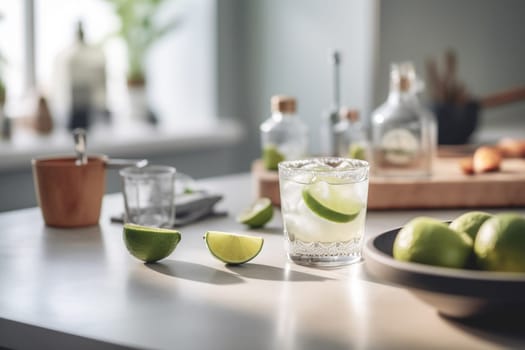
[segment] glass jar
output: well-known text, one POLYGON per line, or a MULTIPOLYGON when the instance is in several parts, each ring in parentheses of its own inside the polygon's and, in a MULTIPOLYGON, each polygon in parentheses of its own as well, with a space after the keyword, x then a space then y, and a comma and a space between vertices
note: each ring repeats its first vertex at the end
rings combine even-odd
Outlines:
POLYGON ((348 158, 363 160, 367 160, 370 158, 369 153, 369 143, 363 123, 361 122, 358 110, 344 108, 339 111, 340 122, 335 125, 337 149, 338 156, 348 158))
POLYGON ((387 101, 373 112, 371 121, 372 141, 372 173, 379 176, 397 176, 426 177, 432 174, 432 161, 435 154, 437 138, 436 139, 437 128, 435 118, 430 110, 420 103, 418 96, 418 83, 414 67, 411 63, 392 64, 390 80, 390 91, 387 101))
POLYGON ((296 99, 288 96, 276 95, 271 98, 271 105, 272 113, 271 117, 262 123, 260 127, 262 147, 262 157, 265 168, 269 170, 277 170, 277 166, 280 161, 287 160, 294 160, 302 158, 307 155, 308 139, 308 130, 306 125, 300 120, 296 114, 296 99))

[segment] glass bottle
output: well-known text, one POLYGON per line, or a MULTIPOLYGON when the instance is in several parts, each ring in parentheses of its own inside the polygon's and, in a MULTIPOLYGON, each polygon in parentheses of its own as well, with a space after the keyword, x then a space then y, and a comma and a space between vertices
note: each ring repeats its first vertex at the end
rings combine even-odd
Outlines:
POLYGON ((372 170, 375 175, 382 176, 397 176, 426 177, 431 175, 432 169, 432 161, 435 153, 437 138, 436 139, 437 128, 435 118, 431 111, 420 103, 418 96, 418 83, 413 65, 409 63, 392 64, 390 80, 390 91, 387 101, 373 112, 371 123, 372 159, 372 170))
POLYGON ((277 165, 280 161, 287 160, 293 160, 302 158, 307 155, 308 139, 308 130, 306 125, 300 120, 296 114, 296 99, 288 96, 276 95, 271 98, 271 107, 272 113, 271 117, 262 123, 260 127, 262 147, 262 157, 265 168, 269 170, 277 170, 277 165))
POLYGON ((340 122, 335 127, 336 132, 337 150, 338 156, 343 157, 364 160, 369 160, 369 144, 364 126, 360 119, 358 110, 344 108, 339 111, 340 122))
POLYGON ((53 104, 54 113, 61 119, 67 120, 67 127, 71 130, 79 127, 88 129, 94 122, 100 121, 107 122, 110 116, 107 105, 106 76, 106 62, 104 53, 101 47, 86 43, 82 21, 77 24, 75 43, 58 55, 55 67, 55 74, 53 104))
POLYGON ((324 156, 336 156, 338 152, 337 143, 336 127, 340 120, 339 116, 340 104, 340 90, 340 72, 341 56, 338 51, 333 51, 331 54, 331 61, 333 73, 333 99, 331 108, 323 114, 322 113, 320 127, 320 147, 321 149, 320 154, 324 156))

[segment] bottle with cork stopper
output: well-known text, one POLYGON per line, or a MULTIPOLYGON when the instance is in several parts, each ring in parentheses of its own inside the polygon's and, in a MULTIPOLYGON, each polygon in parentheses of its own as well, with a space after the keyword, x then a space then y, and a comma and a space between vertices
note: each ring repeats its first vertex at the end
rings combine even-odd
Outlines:
POLYGON ((280 161, 300 159, 307 155, 308 141, 308 131, 307 127, 296 114, 297 106, 297 100, 293 97, 282 95, 276 95, 271 98, 271 117, 262 123, 260 127, 262 152, 262 158, 265 168, 269 170, 277 170, 277 166, 280 161))
POLYGON ((411 177, 429 177, 432 172, 432 161, 435 154, 437 139, 437 128, 435 118, 431 111, 420 102, 418 96, 421 84, 416 75, 414 67, 410 61, 392 65, 390 79, 390 90, 387 101, 373 112, 371 122, 372 172, 378 176, 411 177))
POLYGON ((352 109, 344 107, 340 109, 339 114, 340 121, 335 127, 336 132, 337 150, 337 156, 363 160, 369 160, 369 144, 366 131, 360 118, 359 111, 356 109, 352 109))

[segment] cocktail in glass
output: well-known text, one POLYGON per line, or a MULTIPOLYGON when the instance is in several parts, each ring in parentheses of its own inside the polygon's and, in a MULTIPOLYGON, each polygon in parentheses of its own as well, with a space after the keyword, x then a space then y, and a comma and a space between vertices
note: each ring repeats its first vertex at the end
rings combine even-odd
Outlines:
POLYGON ((367 202, 369 165, 366 161, 343 158, 329 157, 283 162, 279 163, 279 174, 280 192, 286 250, 289 258, 298 264, 320 266, 338 266, 360 261, 364 234, 367 202))

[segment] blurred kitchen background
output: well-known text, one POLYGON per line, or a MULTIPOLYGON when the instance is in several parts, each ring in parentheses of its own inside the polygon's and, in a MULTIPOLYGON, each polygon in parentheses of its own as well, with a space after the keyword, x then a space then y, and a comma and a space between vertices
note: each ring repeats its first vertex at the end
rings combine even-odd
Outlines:
MULTIPOLYGON (((270 97, 275 94, 288 94, 297 97, 299 115, 310 127, 310 153, 319 153, 318 130, 321 116, 332 104, 332 70, 329 59, 332 49, 338 49, 342 57, 341 72, 342 104, 359 110, 366 123, 372 110, 385 100, 388 92, 389 71, 391 62, 412 61, 421 79, 425 79, 425 60, 431 57, 441 63, 446 50, 454 50, 458 63, 458 76, 474 98, 525 85, 525 28, 523 24, 525 2, 521 0, 424 0, 147 0, 0 0, 0 77, 5 89, 2 117, 2 138, 0 144, 0 211, 36 205, 32 180, 30 160, 37 155, 73 153, 72 126, 88 127, 88 148, 91 153, 102 153, 113 157, 148 158, 153 163, 173 165, 180 171, 197 178, 249 171, 253 161, 260 156, 259 124, 270 116, 270 97), (130 9, 133 3, 151 16, 135 19, 130 9), (143 44, 130 49, 125 39, 136 38, 143 44), (90 82, 90 91, 78 84, 78 80, 90 82), (134 62, 128 53, 133 50, 137 56, 134 62)), ((479 124, 469 142, 493 143, 504 136, 525 137, 525 101, 481 111, 479 124)), ((116 171, 108 171, 107 192, 120 192, 120 180, 116 171)))

